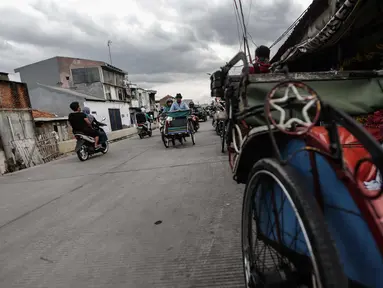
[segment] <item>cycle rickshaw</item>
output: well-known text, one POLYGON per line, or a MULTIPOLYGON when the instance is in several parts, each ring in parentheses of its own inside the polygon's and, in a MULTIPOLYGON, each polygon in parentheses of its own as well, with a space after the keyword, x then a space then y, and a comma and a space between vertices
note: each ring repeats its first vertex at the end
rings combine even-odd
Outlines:
POLYGON ((377 178, 383 169, 383 150, 377 138, 373 136, 379 134, 373 127, 369 131, 351 117, 383 108, 383 73, 379 71, 298 73, 288 75, 275 73, 248 75, 246 54, 240 52, 225 66, 211 75, 211 97, 224 97, 228 116, 225 127, 225 143, 234 180, 246 185, 242 211, 242 245, 244 272, 247 287, 383 287, 383 216, 383 199, 381 185, 370 190, 367 184, 377 178), (228 75, 229 70, 242 60, 245 72, 240 75, 228 75))
POLYGON ((166 113, 164 127, 162 130, 161 135, 164 145, 167 149, 171 141, 174 147, 177 139, 182 145, 188 136, 190 137, 193 145, 195 145, 195 135, 194 126, 190 117, 192 111, 188 110, 178 110, 180 111, 168 112, 166 113))

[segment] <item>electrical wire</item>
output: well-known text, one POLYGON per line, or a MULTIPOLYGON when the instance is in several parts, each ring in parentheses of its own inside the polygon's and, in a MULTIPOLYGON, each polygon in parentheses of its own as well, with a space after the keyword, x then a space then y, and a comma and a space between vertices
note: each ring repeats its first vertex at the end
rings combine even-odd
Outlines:
POLYGON ((254 41, 251 35, 250 34, 249 32, 248 35, 249 36, 251 41, 255 46, 255 47, 259 47, 258 46, 254 41))
POLYGON ((246 26, 250 25, 249 24, 250 17, 252 8, 252 4, 253 2, 254 1, 250 0, 249 11, 248 15, 247 20, 246 26))
POLYGON ((269 47, 270 49, 282 40, 292 29, 296 27, 296 26, 303 16, 308 10, 310 6, 305 10, 304 10, 296 20, 282 33, 283 34, 276 39, 273 44, 269 47))
POLYGON ((252 61, 249 47, 247 39, 247 33, 245 21, 244 16, 242 4, 242 1, 240 0, 238 0, 240 9, 241 16, 244 32, 243 39, 244 37, 244 41, 245 51, 247 47, 247 49, 250 55, 249 56, 249 62, 252 63, 252 61))
MULTIPOLYGON (((239 48, 240 52, 242 49, 242 43, 240 34, 240 30, 239 26, 240 28, 239 14, 238 10, 235 4, 235 2, 233 2, 234 11, 235 15, 236 22, 237 24, 237 28, 239 44, 240 47, 239 48)), ((243 29, 241 25, 242 30, 243 32, 243 29)))

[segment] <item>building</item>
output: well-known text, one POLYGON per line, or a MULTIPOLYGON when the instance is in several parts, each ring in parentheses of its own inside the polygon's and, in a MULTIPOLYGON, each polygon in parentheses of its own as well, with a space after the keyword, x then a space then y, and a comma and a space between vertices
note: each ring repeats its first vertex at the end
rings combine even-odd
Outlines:
POLYGON ((70 102, 78 101, 82 107, 89 107, 93 116, 100 122, 104 117, 107 125, 104 130, 107 132, 118 130, 129 127, 133 124, 130 120, 129 104, 125 101, 119 100, 108 100, 85 94, 76 90, 45 85, 39 83, 35 88, 30 91, 34 93, 35 99, 38 103, 39 110, 45 111, 53 114, 57 117, 66 117, 72 112, 69 107, 70 102))
POLYGON ((84 106, 88 106, 92 111, 96 118, 106 118, 108 126, 107 130, 115 131, 129 126, 135 123, 131 121, 129 106, 132 102, 127 72, 123 70, 104 62, 84 59, 57 56, 52 58, 28 65, 15 69, 15 72, 19 72, 21 80, 27 83, 30 91, 31 106, 35 109, 49 112, 61 117, 65 117, 70 113, 69 104, 74 101, 78 101, 84 106))
POLYGON ((44 160, 38 149, 36 149, 37 145, 35 134, 35 127, 32 114, 31 104, 29 98, 27 85, 24 83, 9 81, 7 77, 7 73, 0 73, 1 77, 0 82, 0 173, 2 174, 8 171, 14 171, 24 167, 29 167, 43 163, 44 160))
POLYGON ((271 61, 281 65, 287 65, 291 72, 304 72, 338 70, 378 70, 383 68, 383 50, 382 46, 383 34, 383 22, 381 21, 381 10, 376 1, 336 0, 314 0, 300 19, 285 42, 280 48, 271 61))
POLYGON ((155 111, 157 111, 156 107, 155 98, 157 91, 144 89, 135 84, 130 83, 129 85, 131 96, 131 107, 130 111, 131 115, 131 119, 132 123, 136 123, 136 119, 135 117, 136 113, 141 111, 141 108, 145 108, 148 112, 153 112, 154 118, 156 115, 155 111))
POLYGON ((57 115, 48 112, 32 109, 32 114, 35 124, 35 130, 37 135, 44 135, 50 134, 55 136, 58 142, 70 140, 74 138, 71 127, 68 120, 68 117, 57 117, 57 115))
POLYGON ((164 97, 159 100, 158 101, 159 106, 162 107, 166 105, 166 101, 169 99, 174 99, 174 97, 170 95, 168 95, 164 97))
MULTIPOLYGON (((52 58, 14 69, 15 72, 19 72, 21 81, 26 83, 31 91, 39 84, 70 89, 74 90, 103 99, 112 100, 117 100, 126 101, 130 93, 127 84, 127 73, 121 69, 104 62, 84 59, 57 56, 52 58)), ((31 102, 33 108, 38 104, 34 100, 34 93, 30 93, 31 102)))

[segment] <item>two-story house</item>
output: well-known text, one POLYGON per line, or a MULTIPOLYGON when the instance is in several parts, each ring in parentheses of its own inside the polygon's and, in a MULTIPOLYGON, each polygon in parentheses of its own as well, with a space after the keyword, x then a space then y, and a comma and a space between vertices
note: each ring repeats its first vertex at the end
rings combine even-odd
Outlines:
POLYGON ((121 69, 104 62, 84 59, 57 56, 52 58, 18 68, 14 71, 20 73, 21 81, 28 84, 31 104, 34 109, 46 111, 61 116, 65 116, 70 113, 69 106, 70 102, 75 101, 79 101, 82 105, 87 106, 91 109, 92 114, 97 118, 106 118, 108 126, 107 130, 118 130, 133 124, 131 120, 129 108, 130 98, 130 91, 127 79, 127 73, 121 69))

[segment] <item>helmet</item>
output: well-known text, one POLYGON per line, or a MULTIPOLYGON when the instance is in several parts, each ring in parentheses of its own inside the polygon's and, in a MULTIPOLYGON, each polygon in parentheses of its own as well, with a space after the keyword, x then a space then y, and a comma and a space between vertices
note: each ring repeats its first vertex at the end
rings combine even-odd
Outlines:
POLYGON ((194 102, 192 100, 189 104, 189 107, 192 108, 194 107, 194 102))
POLYGON ((177 93, 175 97, 177 99, 178 98, 182 99, 182 97, 181 93, 177 93))
POLYGON ((141 109, 141 112, 146 113, 146 110, 143 106, 141 109))

